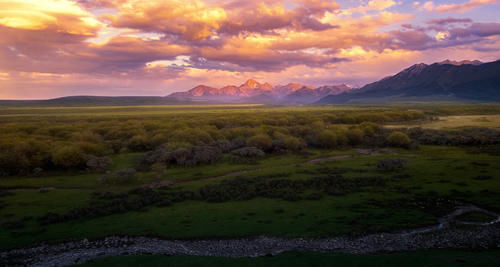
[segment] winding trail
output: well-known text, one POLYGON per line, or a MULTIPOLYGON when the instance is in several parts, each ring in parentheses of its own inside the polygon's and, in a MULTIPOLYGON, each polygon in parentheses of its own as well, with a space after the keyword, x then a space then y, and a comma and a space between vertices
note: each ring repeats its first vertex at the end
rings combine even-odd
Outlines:
POLYGON ((274 255, 287 251, 305 251, 338 252, 358 254, 384 252, 407 251, 421 249, 444 248, 483 248, 500 247, 500 216, 496 213, 471 205, 459 207, 453 212, 441 218, 438 225, 399 232, 389 233, 380 233, 357 237, 339 237, 314 239, 298 238, 291 239, 272 237, 263 237, 232 239, 168 240, 148 237, 125 237, 113 236, 95 241, 84 240, 53 245, 44 244, 34 247, 0 252, 0 265, 11 266, 19 265, 36 266, 63 266, 81 263, 94 259, 113 256, 154 254, 159 255, 182 255, 232 257, 255 257, 269 255, 274 255), (493 221, 481 223, 456 221, 456 216, 473 211, 482 212, 497 217, 493 221), (459 224, 468 224, 468 227, 458 227, 459 224))

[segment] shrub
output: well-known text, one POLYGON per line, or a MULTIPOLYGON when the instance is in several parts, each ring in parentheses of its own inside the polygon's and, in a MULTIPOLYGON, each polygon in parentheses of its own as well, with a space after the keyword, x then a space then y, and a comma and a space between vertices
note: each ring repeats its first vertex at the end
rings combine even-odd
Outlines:
POLYGON ((192 160, 194 165, 201 164, 213 164, 217 162, 222 156, 222 152, 218 147, 206 146, 196 146, 192 148, 192 160))
POLYGON ((244 147, 246 148, 242 148, 232 151, 231 154, 231 159, 230 157, 231 162, 238 163, 249 163, 254 162, 259 158, 265 157, 265 153, 261 150, 257 148, 253 147, 244 147))
POLYGON ((363 122, 359 125, 362 130, 363 130, 364 134, 365 135, 370 136, 381 130, 381 126, 375 123, 371 122, 363 122))
POLYGON ((231 151, 233 146, 232 143, 226 140, 218 140, 214 142, 213 141, 212 145, 220 149, 223 153, 227 153, 227 152, 231 151))
POLYGON ((387 141, 389 145, 397 147, 404 147, 408 148, 411 143, 411 139, 405 134, 401 132, 397 131, 392 133, 387 137, 387 141))
POLYGON ((493 177, 489 175, 479 175, 473 178, 475 180, 488 180, 493 179, 493 177))
POLYGON ((151 144, 147 137, 143 135, 136 135, 130 139, 127 145, 128 148, 132 151, 137 151, 137 152, 141 151, 145 151, 151 148, 151 144))
POLYGON ((341 147, 343 146, 347 146, 349 143, 349 138, 347 136, 346 131, 338 131, 336 132, 337 142, 337 146, 341 147))
POLYGON ((286 151, 286 146, 284 141, 282 140, 284 139, 274 139, 272 143, 272 151, 275 153, 281 153, 286 151))
POLYGON ((185 166, 192 166, 200 164, 215 164, 222 156, 222 150, 215 146, 202 146, 180 147, 172 151, 168 145, 147 153, 139 159, 139 165, 141 170, 147 171, 152 164, 161 163, 165 165, 170 164, 175 164, 185 166))
POLYGON ((260 134, 249 138, 247 141, 247 145, 251 147, 255 147, 264 151, 269 151, 272 147, 272 139, 266 134, 260 134))
POLYGON ((127 184, 135 182, 137 179, 136 174, 136 170, 132 168, 127 168, 119 170, 118 170, 111 174, 109 174, 102 176, 99 180, 100 183, 105 184, 127 184))
POLYGON ((66 168, 76 168, 80 167, 85 166, 87 157, 78 147, 73 146, 69 145, 70 146, 64 146, 55 149, 52 153, 52 161, 54 165, 59 166, 66 168))
POLYGON ((336 147, 337 143, 337 138, 336 134, 332 131, 328 130, 324 130, 320 132, 318 136, 318 144, 320 147, 327 148, 332 148, 336 147))
POLYGON ((162 175, 167 173, 167 166, 163 163, 156 163, 151 166, 151 171, 152 171, 158 174, 162 174, 162 175))
POLYGON ((206 132, 199 129, 194 128, 191 128, 187 129, 183 129, 177 130, 175 131, 170 139, 174 142, 180 142, 189 143, 193 145, 202 144, 208 144, 212 142, 213 142, 213 140, 211 136, 206 132))
POLYGON ((291 136, 284 136, 282 140, 286 149, 290 151, 298 151, 304 149, 306 146, 304 142, 299 138, 298 138, 291 136))
POLYGON ((83 142, 77 142, 73 145, 77 147, 85 154, 89 154, 96 155, 100 156, 105 154, 106 150, 106 147, 103 145, 97 143, 83 142))
POLYGON ((357 128, 350 128, 346 133, 347 136, 350 144, 352 145, 356 145, 360 144, 363 140, 364 133, 361 129, 357 128))
POLYGON ((376 166, 378 168, 377 169, 385 171, 393 171, 400 170, 404 168, 405 168, 407 161, 406 159, 398 158, 396 159, 384 159, 379 161, 376 166))
POLYGON ((94 133, 90 131, 85 131, 83 132, 78 132, 73 134, 72 136, 72 140, 78 142, 99 143, 103 141, 101 136, 98 134, 94 133))
POLYGON ((159 146, 160 145, 164 144, 168 142, 168 136, 164 133, 156 133, 151 139, 151 145, 155 147, 159 146))
POLYGON ((91 171, 100 172, 102 172, 109 168, 113 163, 112 159, 108 157, 97 157, 93 155, 89 155, 86 164, 87 168, 91 171))

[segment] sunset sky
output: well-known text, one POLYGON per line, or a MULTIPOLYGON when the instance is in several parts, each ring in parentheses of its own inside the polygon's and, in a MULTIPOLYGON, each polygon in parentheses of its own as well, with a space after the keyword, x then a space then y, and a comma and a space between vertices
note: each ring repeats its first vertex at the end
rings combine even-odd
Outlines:
POLYGON ((500 59, 500 0, 411 1, 375 0, 368 1, 278 0, 247 1, 236 0, 0 0, 0 99, 35 99, 74 95, 166 95, 175 91, 185 91, 199 84, 217 87, 229 84, 240 84, 250 78, 275 84, 294 82, 316 85, 331 85, 343 83, 360 86, 392 74, 415 63, 430 63, 447 59, 457 60, 474 59, 489 61, 500 59))

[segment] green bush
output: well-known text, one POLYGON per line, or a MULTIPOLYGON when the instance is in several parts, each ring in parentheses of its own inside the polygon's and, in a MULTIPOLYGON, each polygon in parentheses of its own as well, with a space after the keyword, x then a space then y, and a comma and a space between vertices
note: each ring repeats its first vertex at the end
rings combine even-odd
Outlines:
POLYGON ((132 168, 127 168, 119 170, 118 170, 111 174, 108 174, 103 176, 99 178, 99 182, 102 184, 128 184, 133 183, 137 181, 136 172, 136 170, 132 168))
POLYGON ((55 149, 52 153, 52 161, 54 165, 66 168, 78 168, 86 165, 87 158, 81 149, 75 146, 71 145, 66 145, 55 149))
POLYGON ((271 138, 266 134, 260 134, 249 138, 247 141, 247 145, 250 147, 255 147, 264 151, 268 151, 272 148, 273 142, 271 138))
POLYGON ((337 136, 334 131, 328 130, 324 130, 320 132, 318 136, 318 144, 320 147, 327 148, 335 148, 337 145, 337 136))
POLYGON ((395 131, 388 136, 387 139, 388 144, 395 147, 403 147, 408 148, 411 143, 411 139, 404 133, 397 131, 395 131))
POLYGON ((359 126, 363 131, 365 136, 370 136, 381 130, 381 126, 375 123, 371 122, 362 122, 359 126))
POLYGON ((361 129, 357 128, 350 128, 346 133, 347 136, 349 141, 349 144, 353 145, 357 145, 363 142, 364 133, 361 129))
POLYGON ((149 140, 146 136, 142 135, 136 135, 130 139, 127 146, 130 150, 135 152, 146 151, 150 149, 151 149, 151 144, 149 140))
POLYGON ((298 151, 305 148, 305 143, 299 138, 298 138, 291 136, 286 136, 282 138, 286 149, 290 151, 298 151))

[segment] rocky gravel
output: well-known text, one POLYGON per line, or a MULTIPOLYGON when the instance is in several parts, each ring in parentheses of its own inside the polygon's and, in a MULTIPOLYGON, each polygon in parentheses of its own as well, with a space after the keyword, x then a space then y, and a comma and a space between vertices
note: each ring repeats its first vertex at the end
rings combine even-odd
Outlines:
POLYGON ((264 236, 252 238, 227 239, 187 240, 167 240, 158 238, 144 237, 111 236, 104 239, 92 241, 84 240, 63 243, 54 245, 44 244, 34 247, 0 252, 0 266, 64 266, 82 263, 94 259, 113 256, 130 255, 182 255, 232 257, 254 257, 278 254, 287 251, 304 251, 337 252, 359 254, 385 252, 406 251, 421 249, 446 248, 460 248, 479 249, 496 248, 500 247, 500 219, 497 214, 474 206, 465 206, 442 218, 439 225, 393 233, 380 233, 357 237, 339 237, 312 239, 300 238, 290 239, 264 236), (482 223, 465 225, 454 220, 456 216, 471 211, 481 211, 496 215, 497 219, 489 223, 482 223))

